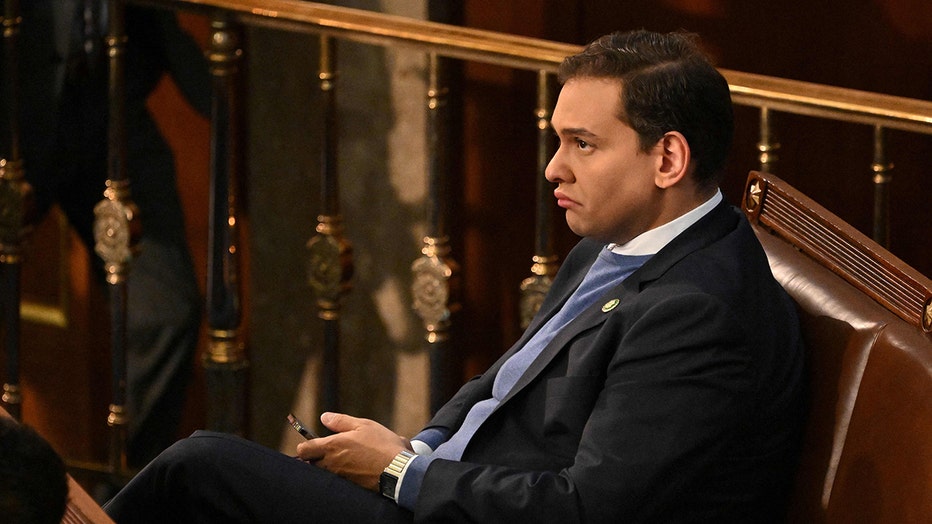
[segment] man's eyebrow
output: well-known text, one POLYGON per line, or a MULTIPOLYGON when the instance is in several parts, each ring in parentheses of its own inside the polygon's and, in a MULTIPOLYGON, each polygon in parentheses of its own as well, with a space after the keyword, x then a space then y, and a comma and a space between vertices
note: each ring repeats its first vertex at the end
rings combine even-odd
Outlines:
POLYGON ((564 128, 555 130, 558 134, 588 137, 596 137, 597 135, 585 128, 574 128, 564 128))

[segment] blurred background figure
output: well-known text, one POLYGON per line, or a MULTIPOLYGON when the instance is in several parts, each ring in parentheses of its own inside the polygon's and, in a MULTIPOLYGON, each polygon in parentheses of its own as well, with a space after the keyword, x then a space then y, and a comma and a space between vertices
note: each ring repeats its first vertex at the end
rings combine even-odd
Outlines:
MULTIPOLYGON (((147 109, 146 100, 164 74, 170 74, 190 105, 206 117, 210 111, 210 74, 202 48, 178 25, 174 12, 126 6, 125 94, 127 174, 131 182, 131 198, 139 206, 143 231, 139 255, 132 263, 128 287, 127 410, 131 418, 128 428, 128 458, 131 467, 145 464, 176 438, 200 330, 202 302, 184 231, 184 217, 176 186, 174 155, 147 109)), ((21 3, 22 19, 19 43, 20 117, 22 154, 26 179, 32 185, 40 218, 57 203, 93 257, 93 207, 102 200, 107 178, 108 118, 108 65, 106 37, 109 12, 107 0, 33 0, 21 3)), ((103 285, 102 262, 97 259, 101 280, 103 285)))

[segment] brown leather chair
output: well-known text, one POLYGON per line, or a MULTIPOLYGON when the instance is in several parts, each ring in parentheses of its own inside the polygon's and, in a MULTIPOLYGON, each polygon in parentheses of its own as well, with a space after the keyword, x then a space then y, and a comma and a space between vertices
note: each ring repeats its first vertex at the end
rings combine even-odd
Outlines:
POLYGON ((849 225, 774 175, 750 172, 742 204, 769 257, 774 274, 797 303, 808 348, 810 365, 811 405, 803 451, 789 509, 789 521, 811 523, 887 522, 892 523, 929 522, 932 515, 932 306, 932 282, 849 225))

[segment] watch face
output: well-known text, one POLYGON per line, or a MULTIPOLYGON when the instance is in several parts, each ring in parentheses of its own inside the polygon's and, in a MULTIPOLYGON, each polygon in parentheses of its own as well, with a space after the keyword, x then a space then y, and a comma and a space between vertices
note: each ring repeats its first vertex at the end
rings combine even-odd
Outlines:
POLYGON ((393 500, 395 499, 395 489, 398 479, 397 477, 386 472, 382 472, 380 476, 379 486, 381 494, 393 500))

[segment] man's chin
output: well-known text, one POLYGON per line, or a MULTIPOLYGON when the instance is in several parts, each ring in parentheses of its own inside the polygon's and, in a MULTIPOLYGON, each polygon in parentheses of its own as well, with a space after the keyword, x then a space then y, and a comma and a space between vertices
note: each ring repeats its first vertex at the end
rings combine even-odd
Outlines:
POLYGON ((578 236, 583 237, 591 236, 591 231, 578 222, 571 219, 568 211, 566 221, 569 228, 572 232, 578 236))

